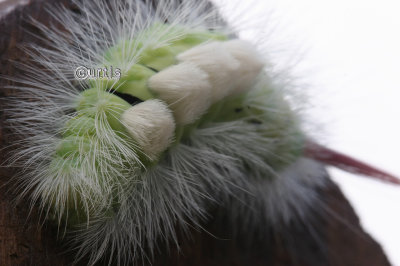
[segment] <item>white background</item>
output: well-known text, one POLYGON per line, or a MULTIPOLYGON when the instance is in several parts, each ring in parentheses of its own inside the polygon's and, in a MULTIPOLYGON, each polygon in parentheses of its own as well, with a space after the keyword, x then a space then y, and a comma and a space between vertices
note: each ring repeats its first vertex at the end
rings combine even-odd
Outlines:
MULTIPOLYGON (((400 177, 400 28, 400 0, 262 0, 249 2, 233 0, 214 0, 220 5, 230 21, 240 28, 242 38, 253 40, 263 39, 264 47, 271 47, 272 58, 280 67, 295 64, 294 75, 302 78, 300 82, 306 82, 311 102, 311 120, 324 128, 313 133, 324 144, 379 167, 400 177)), ((338 182, 360 217, 364 227, 384 248, 392 264, 400 266, 400 188, 345 173, 339 170, 330 169, 333 179, 338 182)))

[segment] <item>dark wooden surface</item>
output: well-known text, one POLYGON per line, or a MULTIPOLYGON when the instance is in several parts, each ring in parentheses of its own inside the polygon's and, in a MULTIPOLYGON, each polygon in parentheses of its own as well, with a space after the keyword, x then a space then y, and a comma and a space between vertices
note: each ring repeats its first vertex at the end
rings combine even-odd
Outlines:
MULTIPOLYGON (((291 235, 291 241, 287 241, 287 237, 280 236, 280 232, 272 232, 264 237, 262 241, 258 241, 245 246, 240 237, 232 239, 229 227, 220 227, 221 221, 210 221, 203 226, 212 234, 194 230, 190 239, 181 238, 179 251, 173 247, 167 252, 164 248, 156 255, 153 265, 189 265, 193 266, 202 265, 312 265, 353 266, 364 265, 379 266, 390 265, 381 248, 360 226, 358 218, 352 208, 339 189, 334 183, 330 182, 329 186, 320 192, 321 199, 325 201, 328 207, 337 215, 338 219, 329 219, 317 216, 313 222, 316 226, 316 231, 323 241, 316 243, 310 235, 301 225, 295 224, 286 228, 285 235, 291 235)), ((13 169, 0 168, 0 266, 17 265, 70 265, 73 260, 73 253, 66 253, 61 243, 57 241, 57 231, 49 224, 39 225, 39 215, 36 208, 29 214, 28 201, 14 205, 14 195, 9 191, 10 185, 6 185, 13 174, 13 169)), ((0 21, 0 74, 11 76, 19 74, 9 60, 27 61, 29 57, 20 52, 16 47, 17 44, 39 41, 22 30, 36 31, 35 28, 23 21, 24 14, 28 14, 46 24, 50 19, 43 8, 42 1, 38 1, 11 13, 0 21)), ((1 109, 2 103, 11 92, 0 88, 0 147, 4 147, 11 142, 9 135, 4 129, 3 124, 5 117, 1 109)), ((0 160, 4 160, 6 154, 3 150, 0 155, 0 160)), ((1 87, 9 81, 1 80, 1 87)), ((225 212, 222 208, 214 212, 225 212)), ((67 6, 69 1, 63 1, 67 6)), ((80 265, 86 265, 83 260, 80 265)))
MULTIPOLYGON (((194 237, 189 241, 182 242, 180 255, 173 249, 172 255, 164 254, 160 256, 154 265, 160 266, 165 265, 195 266, 206 265, 250 265, 259 266, 263 265, 274 266, 317 266, 321 265, 328 266, 377 266, 390 265, 379 244, 374 241, 360 226, 358 217, 338 187, 331 180, 327 187, 319 192, 322 200, 326 203, 326 207, 338 217, 334 217, 317 214, 307 222, 314 224, 311 232, 296 222, 289 226, 282 229, 283 233, 274 231, 259 240, 249 244, 244 244, 245 240, 240 237, 234 240, 229 240, 233 234, 228 227, 221 226, 221 221, 211 221, 205 227, 210 234, 202 232, 194 232, 194 237), (319 239, 317 242, 311 234, 317 234, 319 239)), ((218 212, 224 212, 220 208, 218 212)))

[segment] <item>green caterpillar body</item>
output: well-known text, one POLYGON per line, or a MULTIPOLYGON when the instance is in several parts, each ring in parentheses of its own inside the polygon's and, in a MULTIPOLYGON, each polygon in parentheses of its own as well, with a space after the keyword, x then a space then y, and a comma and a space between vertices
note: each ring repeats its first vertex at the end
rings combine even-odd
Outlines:
MULTIPOLYGON (((125 41, 111 48, 106 52, 104 57, 110 65, 123 59, 124 53, 132 54, 131 48, 137 50, 140 55, 138 61, 127 70, 117 82, 108 80, 99 80, 89 81, 90 88, 80 93, 75 107, 76 115, 66 122, 61 141, 56 149, 50 170, 57 172, 61 169, 69 174, 76 174, 76 172, 97 171, 99 163, 107 161, 106 165, 111 165, 123 172, 127 165, 144 172, 154 164, 141 150, 140 146, 127 130, 121 121, 122 114, 132 106, 114 92, 130 95, 142 101, 157 98, 157 94, 148 87, 148 80, 157 73, 177 63, 176 55, 205 42, 229 40, 227 36, 213 32, 197 32, 182 34, 177 33, 167 45, 158 48, 148 47, 144 49, 142 44, 136 40, 125 41), (121 138, 131 152, 137 154, 137 160, 133 162, 113 162, 111 154, 116 153, 121 153, 118 148, 104 142, 98 134, 101 130, 96 123, 96 119, 101 119, 117 137, 121 138), (102 146, 98 149, 107 150, 108 157, 100 159, 95 146, 102 146), (93 163, 93 168, 87 165, 93 163), (102 113, 102 117, 95 117, 102 113)), ((209 123, 240 122, 245 127, 251 127, 259 136, 261 145, 274 146, 269 152, 262 155, 267 164, 277 170, 282 169, 292 163, 301 155, 303 139, 293 112, 273 86, 269 84, 265 77, 261 77, 254 89, 248 92, 230 96, 220 100, 212 105, 209 110, 194 122, 186 125, 177 125, 174 138, 175 143, 188 141, 188 136, 197 128, 201 128, 209 123), (266 98, 274 106, 269 106, 273 113, 264 108, 266 98)), ((81 201, 81 197, 92 197, 94 192, 81 192, 71 192, 70 198, 74 199, 65 207, 69 210, 68 225, 73 226, 89 219, 91 209, 99 206, 95 205, 87 207, 86 200, 81 201)), ((106 181, 100 172, 98 182, 115 183, 121 183, 121 179, 117 175, 106 181)), ((112 204, 106 204, 107 208, 118 208, 118 194, 112 196, 112 204)), ((156 24, 142 34, 151 35, 154 28, 169 26, 156 24)), ((242 156, 237 153, 238 159, 242 156)), ((170 31, 175 32, 172 27, 170 31)))
POLYGON ((302 158, 306 138, 298 115, 287 99, 285 88, 256 46, 239 38, 219 17, 217 10, 209 7, 207 1, 186 1, 166 0, 159 3, 156 8, 139 0, 126 0, 99 4, 85 2, 82 16, 66 9, 53 9, 56 21, 69 22, 64 35, 54 26, 37 25, 49 37, 48 48, 33 46, 35 60, 52 73, 43 77, 41 68, 27 67, 25 76, 18 81, 26 86, 19 88, 23 95, 11 102, 9 118, 19 128, 30 131, 21 142, 26 148, 16 150, 10 161, 21 161, 22 196, 29 194, 33 205, 38 204, 47 218, 64 230, 73 248, 77 249, 76 260, 88 255, 90 265, 108 257, 110 263, 129 264, 138 257, 143 259, 154 255, 160 241, 178 243, 177 230, 187 231, 192 227, 202 228, 202 222, 209 217, 209 207, 217 205, 226 206, 231 223, 238 228, 246 228, 251 236, 260 230, 259 224, 279 225, 313 206, 312 197, 304 196, 313 193, 313 187, 324 183, 312 177, 324 175, 318 164, 302 158), (70 74, 82 66, 91 69, 119 69, 119 79, 107 76, 81 80, 70 74), (292 178, 295 166, 302 170, 298 178, 292 178))

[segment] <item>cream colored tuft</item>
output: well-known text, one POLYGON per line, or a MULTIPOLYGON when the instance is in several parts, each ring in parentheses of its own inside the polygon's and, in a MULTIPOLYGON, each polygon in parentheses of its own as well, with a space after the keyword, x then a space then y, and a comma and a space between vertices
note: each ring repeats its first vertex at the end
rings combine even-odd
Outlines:
POLYGON ((148 100, 131 107, 122 114, 122 122, 125 126, 130 134, 140 147, 145 155, 152 160, 156 160, 160 154, 168 148, 172 141, 174 135, 175 125, 172 114, 165 103, 159 100, 153 99, 152 100, 148 100))
POLYGON ((173 110, 177 124, 190 124, 199 118, 210 106, 211 102, 210 100, 211 86, 208 79, 208 74, 192 63, 188 62, 184 62, 177 65, 172 66, 158 73, 150 78, 148 85, 151 90, 157 94, 159 98, 168 103, 169 107, 173 110))
POLYGON ((212 102, 214 103, 229 95, 233 84, 232 83, 235 74, 241 64, 227 51, 222 42, 212 42, 194 47, 178 55, 178 60, 182 62, 192 62, 209 75, 209 80, 212 86, 211 97, 212 102))
POLYGON ((237 39, 223 42, 223 45, 228 52, 237 60, 239 61, 240 65, 236 71, 236 75, 233 76, 234 81, 234 85, 232 89, 232 94, 240 93, 248 91, 255 83, 257 77, 262 70, 265 64, 262 56, 258 53, 256 48, 249 42, 237 39))

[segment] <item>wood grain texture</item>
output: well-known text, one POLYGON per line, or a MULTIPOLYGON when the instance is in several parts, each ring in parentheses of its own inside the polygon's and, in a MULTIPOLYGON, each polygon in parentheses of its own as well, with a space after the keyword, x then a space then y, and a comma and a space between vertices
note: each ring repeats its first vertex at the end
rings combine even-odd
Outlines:
MULTIPOLYGON (((251 244, 244 244, 243 236, 233 239, 231 229, 220 225, 224 223, 223 218, 209 221, 203 225, 208 232, 192 230, 190 239, 181 236, 179 250, 173 246, 168 250, 162 247, 156 255, 152 265, 188 265, 192 266, 203 265, 312 265, 353 266, 360 265, 383 266, 390 265, 380 246, 369 235, 364 232, 354 211, 339 189, 332 181, 326 189, 319 191, 320 197, 337 217, 332 219, 317 215, 312 218, 315 225, 315 233, 319 235, 320 242, 316 242, 311 236, 311 232, 306 230, 301 224, 293 224, 285 228, 285 236, 273 231, 251 244), (292 236, 289 240, 286 235, 292 236)), ((57 231, 50 223, 40 226, 38 209, 34 208, 30 215, 28 202, 13 203, 15 196, 9 190, 12 184, 9 183, 11 176, 15 173, 15 169, 0 168, 0 266, 17 265, 71 265, 73 259, 73 253, 65 253, 61 243, 57 239, 57 231)), ((53 3, 61 1, 34 1, 26 6, 19 8, 0 20, 0 74, 10 76, 21 75, 9 60, 26 61, 31 59, 16 48, 21 44, 40 41, 26 32, 37 33, 37 29, 25 22, 23 18, 29 15, 44 23, 48 23, 52 20, 43 8, 43 2, 53 3)), ((13 136, 11 132, 6 132, 2 124, 6 118, 0 107, 0 147, 4 147, 13 142, 13 136)), ((0 105, 13 92, 0 88, 0 105)), ((220 208, 213 211, 223 217, 224 209, 220 208)), ((0 160, 4 160, 7 151, 1 151, 0 160)), ((76 8, 67 1, 60 2, 71 8, 76 8)), ((1 86, 7 85, 9 81, 1 80, 1 86)), ((84 259, 79 265, 86 265, 84 259)), ((149 264, 146 260, 143 264, 149 264)))

